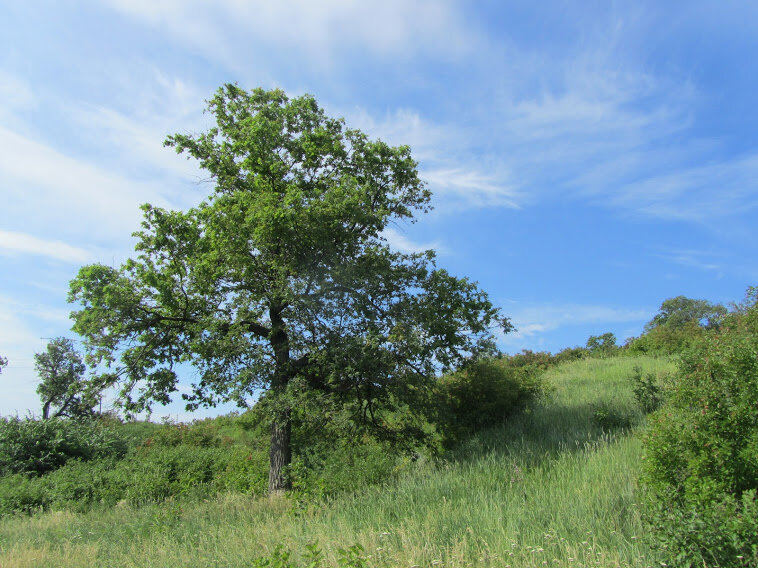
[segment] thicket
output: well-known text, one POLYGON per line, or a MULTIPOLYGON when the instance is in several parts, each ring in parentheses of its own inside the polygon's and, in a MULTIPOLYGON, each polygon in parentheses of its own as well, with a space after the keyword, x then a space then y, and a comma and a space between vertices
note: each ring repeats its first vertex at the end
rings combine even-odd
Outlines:
MULTIPOLYGON (((176 497, 194 499, 209 498, 220 493, 265 494, 268 481, 268 423, 260 411, 183 424, 115 423, 101 424, 96 421, 9 419, 2 421, 1 440, 0 515, 49 509, 87 510, 95 506, 112 506, 121 502, 136 506, 176 497)), ((337 415, 316 422, 307 419, 307 408, 294 419, 297 456, 289 472, 295 489, 293 496, 300 501, 315 499, 393 479, 420 456, 394 448, 391 443, 348 428, 349 416, 337 415)))
POLYGON ((242 418, 235 416, 186 424, 103 424, 94 421, 12 419, 4 422, 6 428, 10 425, 14 432, 22 431, 26 436, 16 436, 13 444, 3 444, 3 448, 14 447, 15 453, 3 453, 6 465, 5 474, 0 480, 0 514, 32 511, 50 508, 83 511, 97 505, 111 506, 121 502, 137 505, 160 501, 175 496, 208 497, 221 492, 264 493, 267 481, 267 449, 252 436, 246 435, 242 418), (40 471, 39 464, 48 462, 33 459, 36 451, 46 455, 45 447, 56 447, 57 467, 45 467, 45 471, 40 471), (56 442, 68 439, 68 445, 38 444, 29 434, 40 432, 56 442), (93 446, 97 449, 88 453, 80 451, 80 446, 88 450, 93 446), (78 440, 83 442, 77 446, 71 442, 78 440), (103 445, 97 446, 98 434, 103 445), (29 464, 38 467, 34 472, 29 464))
POLYGON ((645 326, 644 333, 638 337, 629 339, 626 346, 629 352, 635 354, 648 354, 671 355, 681 354, 694 345, 712 330, 717 330, 727 315, 728 311, 724 305, 699 299, 693 299, 681 296, 663 300, 658 313, 645 326))
POLYGON ((481 360, 472 362, 459 371, 445 375, 439 380, 435 396, 438 413, 435 421, 443 436, 443 441, 448 447, 479 430, 504 423, 508 418, 544 393, 546 387, 541 374, 552 364, 551 355, 542 353, 525 352, 516 356, 481 360))
POLYGON ((756 290, 751 288, 747 303, 723 320, 719 328, 702 334, 683 355, 665 406, 651 417, 651 425, 645 439, 646 455, 644 482, 648 496, 648 518, 658 545, 677 566, 758 566, 758 503, 755 498, 758 487, 758 313, 756 290))
POLYGON ((108 426, 97 420, 69 420, 58 418, 46 420, 37 420, 30 418, 9 417, 0 419, 0 476, 18 473, 34 476, 40 476, 62 467, 71 460, 87 461, 108 458, 120 458, 126 454, 128 447, 128 440, 118 429, 108 426))

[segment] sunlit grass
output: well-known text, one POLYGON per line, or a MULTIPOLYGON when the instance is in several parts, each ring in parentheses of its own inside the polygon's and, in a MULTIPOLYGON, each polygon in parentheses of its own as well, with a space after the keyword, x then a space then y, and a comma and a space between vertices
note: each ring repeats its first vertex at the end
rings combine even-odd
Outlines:
POLYGON ((392 485, 370 487, 354 494, 342 495, 318 506, 294 507, 290 499, 254 499, 232 494, 204 502, 170 502, 139 508, 125 506, 79 514, 55 512, 0 520, 0 566, 84 566, 133 567, 205 566, 232 567, 249 565, 254 558, 270 554, 279 543, 292 550, 295 562, 307 543, 317 541, 324 550, 326 565, 337 565, 337 548, 360 543, 373 566, 654 566, 655 558, 643 542, 635 498, 636 479, 642 450, 633 430, 604 431, 592 422, 593 407, 603 401, 638 421, 644 420, 634 404, 629 381, 635 364, 647 372, 671 369, 670 361, 643 357, 581 361, 554 368, 547 377, 555 389, 548 401, 502 427, 483 432, 439 464, 424 464, 392 485))

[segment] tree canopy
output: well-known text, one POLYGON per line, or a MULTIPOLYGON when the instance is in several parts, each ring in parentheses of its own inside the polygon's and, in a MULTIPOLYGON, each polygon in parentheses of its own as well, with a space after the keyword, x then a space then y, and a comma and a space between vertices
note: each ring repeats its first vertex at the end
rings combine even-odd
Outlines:
POLYGON ((728 311, 726 307, 720 304, 716 304, 700 299, 693 299, 682 296, 666 299, 661 305, 659 311, 645 327, 646 331, 662 326, 675 330, 685 329, 688 325, 695 325, 705 328, 716 328, 728 311))
POLYGON ((67 416, 72 417, 91 416, 94 407, 98 402, 97 393, 93 393, 89 388, 84 375, 86 368, 81 356, 76 350, 72 340, 63 337, 59 337, 51 340, 46 347, 46 351, 34 354, 35 368, 41 381, 37 388, 37 392, 40 396, 43 406, 42 411, 44 420, 53 417, 67 416))
POLYGON ((135 256, 118 269, 102 265, 84 266, 71 284, 70 299, 82 307, 73 314, 75 331, 86 337, 91 362, 109 364, 110 371, 99 376, 99 388, 120 384, 120 400, 129 412, 149 408, 152 402, 167 403, 179 387, 177 366, 191 363, 196 370, 191 392, 183 394, 189 409, 231 400, 244 405, 260 391, 271 405, 270 492, 287 488, 286 467, 290 461, 290 413, 296 397, 312 391, 332 397, 353 411, 354 418, 392 433, 384 416, 401 405, 416 405, 439 369, 454 367, 466 358, 494 350, 493 327, 511 328, 478 285, 436 267, 434 251, 408 254, 392 250, 382 233, 391 224, 428 210, 430 197, 407 146, 393 147, 346 126, 342 119, 328 118, 311 95, 289 99, 281 90, 247 90, 225 84, 207 104, 217 124, 204 133, 170 135, 165 144, 199 161, 214 183, 212 194, 200 205, 185 211, 171 211, 146 205, 135 256))
POLYGON ((586 347, 589 352, 594 355, 605 356, 611 355, 618 349, 616 335, 610 332, 607 332, 598 336, 590 336, 586 343, 586 347))

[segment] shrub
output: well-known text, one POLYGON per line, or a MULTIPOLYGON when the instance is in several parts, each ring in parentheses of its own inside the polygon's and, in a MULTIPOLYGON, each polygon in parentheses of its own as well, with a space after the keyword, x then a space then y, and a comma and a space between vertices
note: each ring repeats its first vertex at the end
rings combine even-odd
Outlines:
POLYGON ((122 436, 117 428, 105 426, 96 420, 85 420, 77 421, 58 418, 46 420, 12 418, 0 418, 0 476, 16 473, 23 473, 29 475, 42 475, 60 468, 69 461, 76 459, 84 461, 109 457, 120 457, 126 454, 129 445, 126 437, 122 436))
POLYGON ((0 515, 51 508, 85 511, 98 504, 110 506, 124 500, 135 506, 158 502, 176 496, 207 497, 220 492, 264 493, 267 483, 267 457, 263 452, 251 453, 249 449, 239 446, 228 448, 194 448, 187 446, 173 447, 145 448, 125 459, 118 460, 110 459, 87 461, 71 460, 64 466, 41 477, 32 477, 16 474, 0 478, 0 515))
POLYGON ((743 312, 733 314, 724 321, 721 330, 705 334, 683 357, 668 403, 652 417, 650 427, 645 439, 646 457, 643 480, 649 504, 648 517, 660 545, 679 566, 717 565, 722 567, 758 564, 758 505, 754 499, 758 488, 758 309, 754 305, 743 312))
POLYGON ((294 458, 290 473, 297 499, 301 501, 306 500, 315 500, 342 492, 357 491, 368 486, 390 481, 407 468, 415 458, 393 447, 387 441, 380 441, 365 434, 352 440, 346 438, 335 440, 329 449, 317 448, 301 453, 294 458))
POLYGON ((655 373, 650 373, 643 375, 642 370, 638 365, 633 368, 634 373, 631 380, 633 393, 641 409, 644 413, 648 414, 660 408, 663 402, 663 394, 658 383, 658 378, 655 373))
POLYGON ((48 493, 39 478, 30 478, 20 473, 0 477, 0 516, 17 513, 25 513, 40 510, 50 505, 50 499, 48 493))
POLYGON ((516 367, 507 359, 482 359, 471 363, 463 369, 444 376, 438 382, 438 404, 440 409, 438 423, 448 443, 480 429, 502 423, 508 417, 544 391, 544 385, 541 379, 542 369, 531 362, 521 367, 516 367))
POLYGON ((584 359, 589 356, 589 352, 586 348, 578 347, 568 347, 560 351, 553 356, 553 362, 556 364, 584 359))

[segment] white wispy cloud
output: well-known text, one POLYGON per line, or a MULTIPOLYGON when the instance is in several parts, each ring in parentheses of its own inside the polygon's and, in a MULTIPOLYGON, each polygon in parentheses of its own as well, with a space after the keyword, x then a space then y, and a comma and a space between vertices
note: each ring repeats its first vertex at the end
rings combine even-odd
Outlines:
POLYGON ((95 259, 91 252, 80 247, 73 246, 62 241, 45 239, 24 233, 0 230, 0 254, 28 254, 47 257, 65 262, 79 264, 90 262, 95 259))
POLYGON ((420 162, 420 176, 433 193, 435 205, 445 210, 476 207, 502 206, 516 209, 524 198, 511 179, 503 164, 484 159, 472 152, 470 147, 477 138, 477 134, 469 128, 453 124, 441 124, 424 117, 420 112, 405 108, 376 117, 362 107, 342 112, 338 109, 334 110, 334 114, 345 117, 348 124, 390 144, 410 146, 414 159, 420 162))
POLYGON ((19 302, 16 298, 0 296, 0 354, 8 359, 9 364, 0 375, 0 387, 4 395, 0 398, 0 415, 9 415, 17 412, 23 415, 27 410, 39 408, 39 398, 35 392, 38 379, 34 370, 33 353, 43 350, 45 341, 42 336, 50 336, 59 334, 59 326, 57 320, 60 314, 47 312, 40 306, 32 306, 19 302), (33 311, 36 315, 28 313, 33 311))
POLYGON ((422 170, 421 175, 435 193, 453 201, 458 204, 462 202, 468 206, 478 207, 499 206, 510 208, 520 208, 519 204, 523 197, 513 185, 503 181, 499 181, 493 176, 489 176, 475 170, 458 167, 459 168, 422 170))
POLYGON ((722 160, 703 166, 683 167, 622 186, 617 194, 611 197, 612 203, 652 217, 668 218, 707 223, 711 221, 745 213, 758 207, 758 154, 722 160))
POLYGON ((443 253, 447 250, 437 241, 426 243, 419 243, 415 242, 397 230, 392 228, 387 228, 381 233, 391 247, 396 250, 406 254, 419 253, 424 252, 431 249, 438 253, 443 253))
POLYGON ((643 322, 649 320, 654 311, 647 309, 635 309, 596 305, 570 304, 534 304, 521 307, 515 306, 506 310, 513 323, 517 329, 516 333, 505 336, 505 341, 534 337, 542 333, 566 327, 590 324, 607 325, 628 322, 643 322))
POLYGON ((4 206, 7 226, 12 224, 14 218, 29 220, 29 211, 36 212, 32 220, 37 231, 45 227, 54 227, 59 234, 75 235, 82 239, 107 238, 117 235, 122 239, 137 228, 141 214, 139 207, 140 203, 149 202, 165 205, 158 186, 149 182, 136 182, 119 176, 91 162, 67 155, 43 142, 31 139, 0 126, 0 172, 4 178, 4 206))
MULTIPOLYGON (((115 9, 170 34, 178 40, 233 68, 240 66, 240 46, 263 45, 278 52, 295 53, 317 67, 331 67, 340 51, 360 49, 377 56, 408 56, 415 53, 448 54, 454 56, 471 51, 473 41, 461 30, 459 13, 454 2, 425 0, 413 2, 394 0, 377 3, 363 3, 346 0, 328 0, 317 2, 306 0, 291 0, 276 2, 261 0, 244 2, 226 1, 210 4, 196 0, 154 2, 147 0, 109 0, 109 4, 115 9)), ((246 53, 254 55, 257 50, 247 49, 246 53)))
MULTIPOLYGON (((203 174, 194 160, 187 160, 185 156, 177 155, 173 149, 164 147, 163 143, 167 135, 183 121, 167 116, 154 115, 138 118, 128 116, 111 108, 100 106, 87 106, 70 110, 70 117, 95 136, 101 145, 109 147, 118 160, 112 167, 122 170, 130 166, 141 171, 151 171, 161 177, 172 177, 176 180, 188 180, 199 181, 208 177, 207 173, 203 174)), ((192 120, 185 120, 181 132, 190 130, 192 120)), ((202 109, 202 100, 199 96, 195 105, 196 110, 202 109)))

